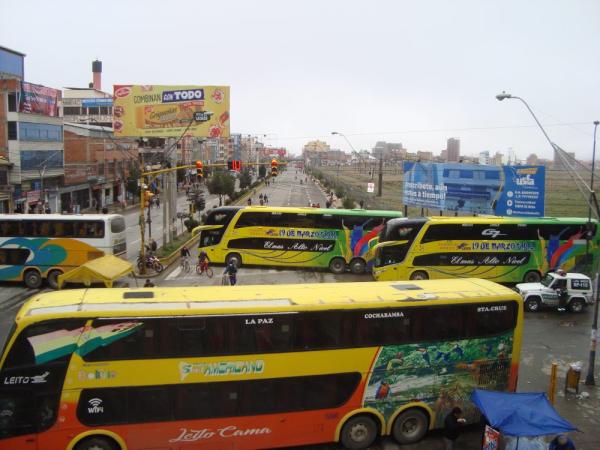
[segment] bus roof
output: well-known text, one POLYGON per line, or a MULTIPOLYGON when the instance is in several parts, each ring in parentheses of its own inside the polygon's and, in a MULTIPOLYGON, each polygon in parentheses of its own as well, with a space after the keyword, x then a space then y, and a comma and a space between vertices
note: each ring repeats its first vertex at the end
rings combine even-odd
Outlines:
POLYGON ((314 207, 288 207, 266 206, 244 206, 239 209, 246 211, 267 212, 282 212, 308 214, 314 214, 345 215, 351 214, 352 215, 369 217, 375 215, 375 216, 392 217, 396 218, 403 216, 402 212, 390 210, 376 210, 354 209, 312 208, 314 207))
MULTIPOLYGON (((521 223, 525 224, 530 223, 536 224, 547 223, 551 224, 572 223, 579 223, 583 224, 588 222, 588 218, 550 217, 517 217, 495 216, 488 215, 484 216, 454 216, 456 217, 442 216, 418 217, 413 218, 409 217, 401 220, 420 220, 432 223, 461 224, 471 223, 474 224, 484 224, 521 223)), ((597 219, 591 219, 592 222, 597 223, 597 219)))
POLYGON ((45 293, 34 296, 21 307, 16 320, 36 321, 59 317, 124 317, 243 313, 280 312, 304 310, 347 309, 382 307, 417 306, 431 302, 444 303, 517 300, 521 297, 511 289, 486 280, 476 279, 451 279, 446 280, 334 283, 317 284, 222 286, 170 288, 112 289, 92 289, 70 290, 45 293))
POLYGON ((74 220, 103 220, 107 218, 124 217, 119 214, 47 214, 0 214, 0 220, 44 220, 63 220, 67 219, 74 220))

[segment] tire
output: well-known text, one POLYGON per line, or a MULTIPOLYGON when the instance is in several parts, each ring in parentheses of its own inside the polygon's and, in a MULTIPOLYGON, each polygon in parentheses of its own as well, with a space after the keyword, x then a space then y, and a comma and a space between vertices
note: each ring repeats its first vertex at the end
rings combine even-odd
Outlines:
POLYGON ((50 288, 56 290, 58 289, 58 276, 62 274, 63 273, 59 270, 52 270, 48 273, 47 278, 47 283, 50 288))
POLYGON ((410 277, 410 280, 427 280, 429 279, 428 274, 424 271, 420 271, 420 270, 412 273, 410 277))
POLYGON ((230 262, 233 262, 236 267, 239 268, 242 266, 242 259, 240 255, 236 253, 231 253, 229 254, 228 254, 225 261, 225 262, 227 266, 230 262))
POLYGON ((342 274, 345 272, 346 268, 346 264, 343 258, 338 257, 331 259, 329 266, 330 271, 335 274, 342 274))
POLYGON ((352 273, 357 275, 364 274, 366 270, 366 264, 364 260, 359 258, 356 258, 351 261, 349 266, 352 273))
POLYGON ((195 270, 198 275, 201 275, 202 273, 200 264, 198 264, 195 266, 195 270))
POLYGON ((366 415, 358 415, 348 420, 343 426, 340 433, 340 441, 344 448, 351 450, 364 450, 371 446, 377 437, 378 431, 377 425, 374 419, 366 415))
POLYGON ((528 271, 525 275, 523 279, 524 284, 525 283, 537 283, 541 281, 541 276, 539 272, 535 271, 528 271))
POLYGON ((213 269, 209 267, 205 270, 206 274, 209 278, 212 278, 214 274, 213 269))
POLYGON ((143 264, 141 260, 139 259, 138 258, 137 265, 138 271, 141 272, 143 268, 143 264))
POLYGON ((164 266, 158 261, 153 264, 153 270, 158 273, 160 273, 164 270, 164 266))
POLYGON ((531 312, 535 312, 539 311, 541 304, 539 297, 529 297, 525 302, 525 307, 526 311, 531 312))
POLYGON ((571 300, 568 305, 568 309, 570 312, 577 313, 582 313, 585 308, 585 303, 582 299, 578 298, 571 300))
POLYGON ((418 442, 424 437, 428 430, 429 426, 429 419, 423 411, 419 409, 414 408, 402 412, 395 420, 392 429, 392 435, 397 442, 401 444, 410 444, 418 442))
POLYGON ((42 278, 40 274, 37 270, 27 270, 24 276, 24 282, 27 287, 31 289, 37 289, 41 286, 42 282, 42 278))
POLYGON ((87 438, 78 443, 74 448, 74 450, 120 450, 120 447, 111 439, 106 438, 102 437, 90 437, 92 438, 87 438))

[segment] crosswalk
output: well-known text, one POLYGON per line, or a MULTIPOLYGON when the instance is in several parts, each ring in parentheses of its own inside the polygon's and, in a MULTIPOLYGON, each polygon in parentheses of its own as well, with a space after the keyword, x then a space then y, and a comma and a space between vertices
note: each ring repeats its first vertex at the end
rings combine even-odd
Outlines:
MULTIPOLYGON (((237 276, 238 279, 248 278, 278 274, 293 274, 296 272, 292 270, 265 269, 254 268, 250 269, 239 269, 237 276)), ((173 281, 200 280, 208 278, 205 274, 199 276, 193 269, 188 272, 184 272, 180 266, 172 271, 165 279, 165 281, 173 281)), ((213 267, 214 273, 213 279, 217 278, 220 280, 223 268, 221 267, 213 267)))

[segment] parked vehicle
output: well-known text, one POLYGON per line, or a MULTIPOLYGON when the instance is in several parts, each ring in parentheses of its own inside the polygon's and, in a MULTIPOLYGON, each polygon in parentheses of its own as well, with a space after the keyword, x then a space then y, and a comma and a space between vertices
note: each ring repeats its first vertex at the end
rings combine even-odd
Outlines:
POLYGON ((563 271, 549 272, 539 283, 522 283, 516 285, 516 289, 522 296, 524 300, 524 305, 526 310, 532 312, 538 311, 542 307, 565 308, 572 312, 582 312, 586 306, 594 303, 594 294, 591 280, 588 276, 578 273, 566 273, 563 271))

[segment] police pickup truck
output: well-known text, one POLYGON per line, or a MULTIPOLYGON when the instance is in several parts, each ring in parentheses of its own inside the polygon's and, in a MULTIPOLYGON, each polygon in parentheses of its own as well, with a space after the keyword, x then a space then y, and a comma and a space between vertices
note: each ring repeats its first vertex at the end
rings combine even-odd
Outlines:
POLYGON ((585 275, 577 273, 566 273, 562 271, 550 272, 539 282, 535 283, 525 283, 517 284, 515 288, 523 296, 525 309, 531 312, 539 311, 541 307, 565 308, 572 312, 582 312, 586 305, 590 305, 594 303, 594 299, 592 283, 591 279, 585 275))

